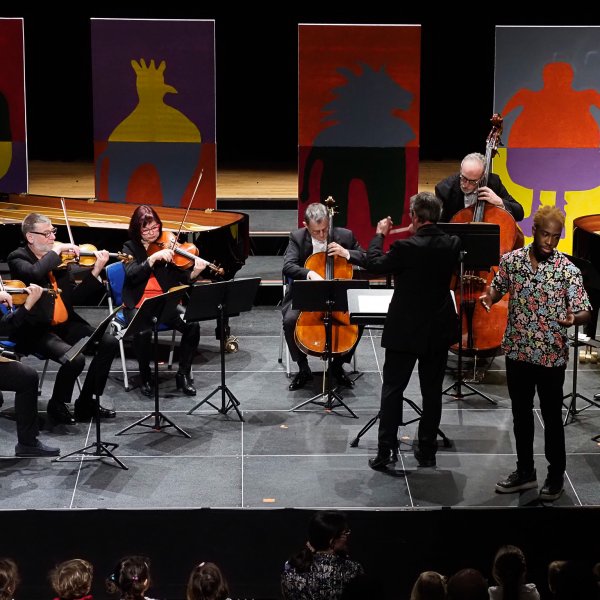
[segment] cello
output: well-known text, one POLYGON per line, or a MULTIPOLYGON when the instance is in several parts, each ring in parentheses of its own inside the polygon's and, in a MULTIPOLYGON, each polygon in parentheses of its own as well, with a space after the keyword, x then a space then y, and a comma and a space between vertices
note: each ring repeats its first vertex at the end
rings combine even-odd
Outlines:
MULTIPOLYGON (((463 297, 460 296, 460 285, 455 286, 456 303, 461 302, 466 316, 462 324, 462 350, 465 355, 485 357, 495 355, 499 347, 506 328, 508 313, 508 293, 488 311, 478 302, 479 295, 483 294, 493 279, 498 267, 493 265, 489 271, 465 271, 463 278, 463 297)), ((498 224, 500 228, 500 256, 523 245, 523 235, 518 227, 514 218, 508 211, 490 204, 484 200, 477 199, 473 205, 460 210, 450 221, 454 223, 464 223, 481 222, 498 224)), ((478 183, 478 188, 487 186, 492 160, 496 153, 500 140, 503 119, 498 113, 491 117, 492 128, 486 140, 484 172, 478 183)), ((451 348, 456 350, 458 344, 451 348)))
MULTIPOLYGON (((322 357, 326 351, 326 333, 324 321, 327 316, 325 312, 306 312, 301 312, 297 320, 295 331, 295 339, 299 348, 309 355, 322 357)), ((328 352, 333 356, 338 356, 348 353, 357 343, 359 335, 359 327, 350 323, 350 317, 348 312, 335 311, 331 314, 332 318, 331 347, 328 352)), ((317 273, 325 280, 340 279, 352 279, 353 269, 347 259, 336 255, 330 257, 326 251, 313 254, 306 259, 304 267, 317 273)), ((333 217, 335 213, 335 202, 332 197, 328 197, 324 203, 327 207, 329 216, 329 226, 327 240, 327 248, 333 240, 333 217)))

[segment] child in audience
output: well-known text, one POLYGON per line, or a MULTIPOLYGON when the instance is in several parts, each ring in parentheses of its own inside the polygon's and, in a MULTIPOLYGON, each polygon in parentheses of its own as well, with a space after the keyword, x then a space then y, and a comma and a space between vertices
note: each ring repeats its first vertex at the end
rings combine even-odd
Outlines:
POLYGON ((0 600, 12 600, 14 592, 20 581, 16 563, 11 558, 0 558, 0 600))
POLYGON ((420 574, 413 587, 411 593, 410 600, 444 600, 446 597, 446 578, 439 573, 434 571, 425 571, 420 574))
POLYGON ((93 568, 90 563, 82 559, 72 559, 61 563, 54 568, 50 573, 50 579, 52 587, 57 596, 54 600, 92 600, 91 589, 93 574, 93 568))
POLYGON ((194 568, 190 575, 188 582, 186 600, 229 600, 229 591, 228 584, 218 566, 211 562, 202 562, 194 568))
POLYGON ((526 583, 526 562, 524 554, 518 547, 511 545, 506 545, 499 548, 496 554, 494 561, 492 574, 498 585, 489 587, 489 596, 490 600, 540 600, 540 595, 534 583, 526 583))
POLYGON ((148 558, 141 556, 126 556, 120 560, 112 574, 106 579, 106 588, 109 594, 119 594, 120 600, 153 600, 144 595, 151 585, 150 568, 150 562, 148 558))

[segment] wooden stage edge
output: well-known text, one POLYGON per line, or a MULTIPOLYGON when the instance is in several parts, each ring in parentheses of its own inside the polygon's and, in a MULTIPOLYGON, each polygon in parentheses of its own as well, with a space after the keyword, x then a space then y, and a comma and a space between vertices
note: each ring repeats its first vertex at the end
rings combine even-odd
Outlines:
MULTIPOLYGON (((254 199, 282 199, 297 198, 297 170, 274 168, 269 169, 219 168, 217 175, 217 198, 254 199)), ((59 162, 29 161, 29 193, 37 195, 62 196, 73 198, 95 198, 94 179, 94 167, 92 162, 59 162)), ((453 161, 421 162, 419 166, 419 191, 433 191, 436 182, 459 170, 459 161, 453 161)))

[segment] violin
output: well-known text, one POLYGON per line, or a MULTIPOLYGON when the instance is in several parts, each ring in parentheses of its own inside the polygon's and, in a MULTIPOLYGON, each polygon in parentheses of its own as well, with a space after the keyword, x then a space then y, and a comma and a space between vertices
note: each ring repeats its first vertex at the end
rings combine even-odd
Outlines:
MULTIPOLYGON (((61 263, 58 268, 65 268, 67 265, 76 263, 81 266, 88 267, 93 267, 96 262, 96 256, 97 248, 91 244, 83 244, 79 246, 79 256, 74 252, 60 252, 61 263)), ((133 256, 120 252, 109 253, 109 258, 115 259, 127 263, 133 260, 133 256)))
MULTIPOLYGON (((189 242, 183 243, 177 242, 177 237, 173 232, 167 231, 163 231, 157 239, 149 244, 147 250, 148 256, 164 249, 170 249, 174 251, 173 262, 179 268, 186 270, 193 267, 195 263, 195 258, 199 257, 199 250, 193 243, 189 242)), ((207 261, 207 267, 220 276, 224 275, 224 269, 212 263, 207 261)))
MULTIPOLYGON (((28 296, 27 285, 23 282, 19 280, 3 280, 0 284, 0 290, 12 295, 13 305, 19 306, 25 303, 28 296)), ((51 287, 47 288, 42 288, 44 292, 49 294, 50 296, 55 297, 63 291, 59 289, 56 290, 51 287)))

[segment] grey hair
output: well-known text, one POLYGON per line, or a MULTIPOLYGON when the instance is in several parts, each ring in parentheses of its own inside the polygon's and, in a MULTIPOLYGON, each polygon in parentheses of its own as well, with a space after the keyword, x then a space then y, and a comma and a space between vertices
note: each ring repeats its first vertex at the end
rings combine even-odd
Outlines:
POLYGON ((51 224, 51 220, 46 216, 39 213, 34 212, 27 215, 24 219, 22 223, 21 229, 24 236, 28 233, 34 230, 36 224, 41 223, 51 224))
POLYGON ((431 192, 422 192, 415 195, 410 198, 410 210, 412 214, 416 216, 420 223, 430 221, 428 222, 437 223, 441 217, 442 207, 441 201, 431 192))
POLYGON ((480 153, 474 152, 476 153, 471 153, 466 155, 461 162, 461 168, 465 161, 479 161, 484 169, 485 167, 486 161, 484 156, 480 153))
POLYGON ((308 224, 308 223, 313 222, 319 223, 324 220, 329 218, 329 214, 325 205, 320 203, 312 203, 308 205, 305 211, 304 218, 304 222, 308 224))

